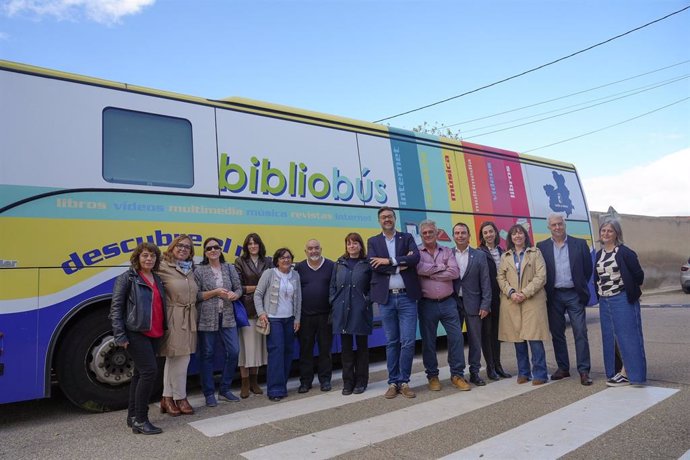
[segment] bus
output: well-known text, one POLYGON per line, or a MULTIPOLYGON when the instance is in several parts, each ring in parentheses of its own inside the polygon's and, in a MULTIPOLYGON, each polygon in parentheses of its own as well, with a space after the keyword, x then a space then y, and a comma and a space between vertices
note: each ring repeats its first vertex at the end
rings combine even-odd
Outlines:
MULTIPOLYGON (((358 231, 365 239, 380 232, 376 209, 387 205, 397 210, 399 229, 412 233, 419 242, 418 223, 427 217, 438 222, 440 243, 452 246, 452 226, 459 221, 469 225, 476 246, 478 225, 485 220, 495 221, 504 240, 508 228, 518 221, 526 226, 533 241, 549 237, 545 218, 554 210, 567 215, 569 233, 591 240, 591 224, 579 177, 574 165, 485 146, 359 121, 240 98, 214 100, 167 92, 0 60, 0 327, 0 404, 49 397, 55 382, 70 401, 87 410, 107 410, 125 406, 133 364, 124 350, 114 346, 108 313, 114 279, 128 267, 130 254, 139 242, 149 241, 165 248, 177 234, 189 234, 197 248, 209 236, 220 237, 229 263, 239 254, 245 234, 258 232, 270 251, 286 245, 299 254, 308 238, 319 238, 326 257, 334 259, 344 252, 344 236, 351 231, 358 231)), ((379 323, 369 340, 372 348, 386 343, 379 323)), ((337 338, 332 351, 340 351, 337 338)))

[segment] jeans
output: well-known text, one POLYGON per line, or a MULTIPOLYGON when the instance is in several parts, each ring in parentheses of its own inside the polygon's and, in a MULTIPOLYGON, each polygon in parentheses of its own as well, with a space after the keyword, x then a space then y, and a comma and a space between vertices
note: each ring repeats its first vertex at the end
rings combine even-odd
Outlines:
POLYGON ((287 397, 287 382, 290 372, 293 356, 294 330, 294 317, 287 318, 269 318, 271 328, 270 333, 267 337, 268 362, 267 367, 267 397, 287 397))
POLYGON ((341 354, 342 370, 343 388, 352 389, 355 387, 365 387, 368 385, 369 371, 369 359, 368 336, 362 335, 342 334, 341 337, 342 350, 341 354), (356 342, 356 350, 353 350, 353 342, 356 342))
POLYGON ((547 381, 548 379, 545 350, 542 340, 531 340, 529 341, 515 343, 516 355, 519 375, 529 378, 533 377, 538 380, 547 381), (530 367, 528 347, 528 342, 532 355, 532 370, 530 373, 530 367))
POLYGON ((219 331, 198 331, 199 342, 200 374, 201 384, 203 393, 206 397, 215 393, 215 387, 213 377, 216 341, 220 336, 224 350, 224 355, 222 375, 219 389, 221 394, 230 390, 234 374, 238 363, 239 347, 239 340, 237 328, 233 327, 226 328, 220 327, 219 331))
POLYGON ((389 293, 388 303, 379 305, 384 332, 387 341, 386 352, 388 375, 388 384, 409 383, 415 348, 417 319, 417 302, 411 299, 405 294, 397 294, 389 293))
POLYGON ((319 355, 318 360, 318 377, 320 383, 330 383, 332 372, 332 361, 331 352, 333 335, 332 330, 332 325, 328 324, 328 320, 329 314, 320 314, 316 315, 303 315, 301 319, 300 328, 298 333, 299 337, 300 351, 300 383, 311 387, 314 376, 314 345, 317 340, 318 342, 319 355))
POLYGON ((456 300, 452 297, 442 302, 423 298, 419 303, 418 314, 422 340, 423 362, 426 372, 427 378, 435 377, 439 375, 436 347, 438 326, 440 321, 447 334, 448 352, 448 359, 451 375, 456 376, 463 376, 465 367, 464 352, 464 345, 461 324, 456 300))
POLYGON ((135 416, 137 422, 144 422, 148 420, 148 404, 154 389, 158 370, 156 356, 157 351, 160 339, 151 338, 138 332, 128 330, 127 335, 129 342, 127 350, 135 365, 129 390, 128 417, 135 416))
POLYGON ((599 301, 604 363, 607 378, 612 378, 615 373, 615 343, 619 347, 625 369, 630 383, 635 384, 645 384, 647 370, 641 319, 641 314, 639 300, 632 305, 628 301, 625 292, 609 297, 600 297, 599 301))
POLYGON ((554 299, 549 299, 548 308, 548 319, 556 361, 559 369, 569 371, 570 365, 567 344, 565 334, 566 327, 565 314, 569 316, 575 342, 577 366, 578 372, 590 373, 591 363, 587 331, 585 307, 581 304, 576 289, 564 290, 554 289, 554 299))

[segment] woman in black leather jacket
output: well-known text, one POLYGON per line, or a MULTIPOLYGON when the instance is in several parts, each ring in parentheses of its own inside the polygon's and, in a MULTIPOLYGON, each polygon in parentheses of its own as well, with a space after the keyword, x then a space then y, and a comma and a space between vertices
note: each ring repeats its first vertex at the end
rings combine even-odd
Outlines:
POLYGON ((151 434, 159 434, 163 430, 151 424, 148 418, 148 403, 155 385, 157 370, 156 355, 160 340, 166 328, 165 293, 161 280, 153 271, 159 267, 161 253, 157 246, 151 243, 145 242, 137 246, 130 258, 131 266, 128 271, 119 276, 115 281, 109 318, 110 317, 116 345, 126 348, 134 363, 135 367, 130 385, 127 424, 134 433, 151 434))

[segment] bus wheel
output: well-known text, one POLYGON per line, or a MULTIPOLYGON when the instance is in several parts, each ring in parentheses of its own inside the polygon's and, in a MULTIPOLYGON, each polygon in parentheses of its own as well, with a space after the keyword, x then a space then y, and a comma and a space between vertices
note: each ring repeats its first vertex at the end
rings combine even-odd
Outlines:
POLYGON ((56 353, 55 369, 60 387, 67 398, 76 405, 86 410, 99 412, 126 408, 128 400, 129 383, 134 367, 133 362, 124 349, 114 345, 110 322, 107 315, 107 310, 101 308, 95 310, 80 318, 65 331, 56 353))

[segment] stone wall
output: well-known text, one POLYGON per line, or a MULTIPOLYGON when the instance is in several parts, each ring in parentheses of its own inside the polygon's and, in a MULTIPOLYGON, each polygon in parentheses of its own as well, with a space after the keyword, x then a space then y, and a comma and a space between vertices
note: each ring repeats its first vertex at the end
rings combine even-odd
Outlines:
MULTIPOLYGON (((690 217, 658 217, 618 214, 622 228, 625 244, 634 250, 638 255, 645 274, 644 290, 674 287, 680 289, 680 266, 690 258, 690 217)), ((595 239, 598 234, 599 217, 608 213, 591 211, 591 217, 595 239)))

